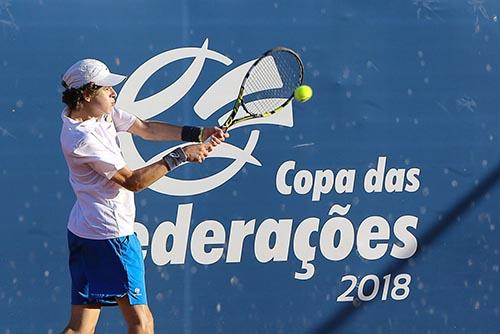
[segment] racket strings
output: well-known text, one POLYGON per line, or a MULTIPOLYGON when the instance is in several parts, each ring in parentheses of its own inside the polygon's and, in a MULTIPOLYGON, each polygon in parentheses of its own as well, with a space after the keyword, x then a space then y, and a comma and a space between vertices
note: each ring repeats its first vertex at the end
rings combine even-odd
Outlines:
POLYGON ((291 98, 296 87, 300 86, 302 79, 302 67, 300 61, 292 53, 285 51, 276 51, 261 59, 250 72, 244 86, 244 101, 246 110, 251 114, 258 115, 275 110, 284 104, 291 98))

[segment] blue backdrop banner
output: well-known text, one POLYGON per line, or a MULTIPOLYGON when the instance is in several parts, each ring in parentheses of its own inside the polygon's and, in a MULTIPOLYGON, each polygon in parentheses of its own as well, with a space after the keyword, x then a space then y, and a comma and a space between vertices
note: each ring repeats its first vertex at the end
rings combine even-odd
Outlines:
MULTIPOLYGON (((0 0, 0 143, 1 221, 5 239, 0 244, 0 333, 59 333, 69 319, 70 291, 66 226, 75 197, 68 180, 68 170, 60 148, 62 73, 80 58, 100 58, 113 72, 128 76, 118 88, 117 106, 138 117, 183 125, 212 126, 222 124, 232 107, 245 72, 264 51, 279 45, 298 51, 304 63, 305 81, 315 92, 307 103, 294 102, 276 115, 234 126, 226 143, 218 147, 203 164, 185 164, 135 196, 136 212, 135 228, 143 249, 149 300, 158 333, 497 333, 500 308, 499 199, 500 81, 500 28, 497 17, 500 3, 492 0, 284 1, 122 1, 0 0)), ((183 143, 179 142, 150 142, 123 132, 118 138, 122 154, 131 169, 151 163, 183 143)), ((127 328, 118 308, 105 308, 100 317, 97 333, 125 333, 127 328)))

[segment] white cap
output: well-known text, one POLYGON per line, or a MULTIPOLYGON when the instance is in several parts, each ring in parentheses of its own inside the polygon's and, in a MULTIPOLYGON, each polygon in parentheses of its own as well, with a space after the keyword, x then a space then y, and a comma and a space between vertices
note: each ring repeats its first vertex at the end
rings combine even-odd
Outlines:
POLYGON ((91 82, 92 82, 99 86, 114 86, 123 81, 127 77, 120 75, 111 73, 104 63, 95 59, 84 59, 77 62, 69 68, 63 76, 63 80, 67 87, 68 88, 79 88, 91 82))

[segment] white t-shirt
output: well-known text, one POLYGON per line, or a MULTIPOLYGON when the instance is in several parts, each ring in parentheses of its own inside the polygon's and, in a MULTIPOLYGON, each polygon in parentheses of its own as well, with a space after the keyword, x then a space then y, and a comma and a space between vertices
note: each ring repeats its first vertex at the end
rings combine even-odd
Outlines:
POLYGON ((77 122, 67 116, 67 107, 62 114, 63 121, 60 139, 64 156, 69 169, 69 179, 76 196, 76 202, 69 216, 68 229, 77 236, 89 239, 109 239, 133 234, 133 229, 135 214, 134 194, 111 180, 114 174, 126 165, 118 145, 117 132, 127 131, 135 121, 136 117, 114 107, 111 114, 81 122, 77 122))

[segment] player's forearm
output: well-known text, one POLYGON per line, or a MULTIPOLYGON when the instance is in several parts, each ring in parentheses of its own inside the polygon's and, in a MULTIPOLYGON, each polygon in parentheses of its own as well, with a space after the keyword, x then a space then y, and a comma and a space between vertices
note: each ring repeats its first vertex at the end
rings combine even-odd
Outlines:
POLYGON ((147 128, 142 137, 147 140, 158 141, 164 141, 181 140, 182 127, 162 122, 156 121, 145 121, 147 128))
POLYGON ((133 171, 132 175, 126 180, 126 185, 123 186, 131 191, 138 192, 143 190, 151 185, 163 176, 168 172, 168 168, 166 164, 162 159, 160 161, 133 171))

